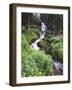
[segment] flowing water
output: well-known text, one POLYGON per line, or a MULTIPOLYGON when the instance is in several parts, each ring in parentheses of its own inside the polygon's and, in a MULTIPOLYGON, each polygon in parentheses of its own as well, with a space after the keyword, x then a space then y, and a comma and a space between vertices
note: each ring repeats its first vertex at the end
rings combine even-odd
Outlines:
MULTIPOLYGON (((58 61, 57 60, 53 60, 54 72, 56 75, 62 75, 63 73, 63 64, 62 64, 58 61)), ((40 32, 40 38, 39 38, 34 42, 32 43, 31 47, 35 49, 35 50, 39 50, 40 49, 37 44, 39 42, 44 38, 45 32, 43 33, 40 32)))
POLYGON ((54 70, 55 70, 55 74, 60 75, 64 74, 63 73, 63 64, 56 60, 53 60, 54 70))
POLYGON ((38 39, 34 42, 32 43, 31 47, 35 49, 35 50, 39 50, 39 48, 37 44, 37 43, 43 39, 45 34, 44 32, 43 34, 41 34, 39 39, 38 39))

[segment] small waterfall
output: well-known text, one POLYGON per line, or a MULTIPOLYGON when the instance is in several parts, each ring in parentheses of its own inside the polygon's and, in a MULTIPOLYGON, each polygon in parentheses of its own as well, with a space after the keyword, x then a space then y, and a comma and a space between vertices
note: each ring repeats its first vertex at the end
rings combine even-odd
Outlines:
POLYGON ((58 61, 57 60, 53 60, 54 67, 56 71, 57 74, 62 75, 63 73, 63 64, 62 64, 58 61))
POLYGON ((35 50, 39 50, 39 48, 37 44, 37 43, 43 39, 45 34, 44 32, 41 36, 40 34, 40 38, 36 40, 36 41, 32 43, 31 47, 35 49, 35 50))
POLYGON ((39 50, 39 48, 37 44, 38 42, 44 38, 46 27, 44 23, 42 21, 41 26, 40 38, 36 40, 36 41, 32 43, 31 47, 35 49, 35 50, 39 50))

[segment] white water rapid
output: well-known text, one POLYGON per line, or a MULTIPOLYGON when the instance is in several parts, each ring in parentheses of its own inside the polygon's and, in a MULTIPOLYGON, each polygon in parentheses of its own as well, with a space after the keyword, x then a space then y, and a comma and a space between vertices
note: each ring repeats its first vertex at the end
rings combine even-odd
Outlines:
POLYGON ((37 44, 38 42, 44 38, 46 27, 46 26, 42 21, 41 26, 40 38, 36 40, 36 41, 32 43, 31 47, 35 49, 35 50, 39 50, 39 48, 37 44))
POLYGON ((35 50, 39 50, 39 48, 37 44, 37 43, 43 39, 45 34, 44 32, 41 36, 40 34, 40 38, 36 40, 36 41, 32 43, 31 47, 35 49, 35 50))

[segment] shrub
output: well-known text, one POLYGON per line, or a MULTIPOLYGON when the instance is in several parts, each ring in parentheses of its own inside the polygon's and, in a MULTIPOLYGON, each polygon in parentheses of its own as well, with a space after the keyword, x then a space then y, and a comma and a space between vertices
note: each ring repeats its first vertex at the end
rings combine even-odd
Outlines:
POLYGON ((44 52, 40 51, 38 52, 36 52, 32 53, 32 56, 36 64, 40 71, 41 73, 42 71, 42 75, 51 75, 53 72, 53 64, 52 59, 50 55, 46 55, 44 52))
POLYGON ((22 76, 29 77, 29 76, 33 76, 37 75, 37 76, 41 75, 41 71, 40 73, 39 70, 35 63, 35 62, 31 55, 30 55, 25 58, 27 59, 22 62, 22 76))
POLYGON ((29 77, 29 76, 45 76, 45 75, 52 75, 53 72, 53 62, 52 62, 52 59, 50 55, 45 55, 45 53, 40 51, 36 51, 34 50, 30 55, 28 55, 27 54, 23 56, 23 58, 22 58, 22 76, 29 77), (27 56, 26 55, 27 55, 27 56))
POLYGON ((64 43, 63 42, 63 36, 61 35, 59 36, 52 36, 48 37, 49 42, 54 44, 60 42, 64 43))
POLYGON ((62 38, 57 38, 53 39, 53 42, 51 43, 52 49, 52 55, 53 59, 58 60, 61 62, 63 62, 63 42, 62 38))
POLYGON ((33 31, 31 29, 30 33, 26 32, 22 35, 25 36, 26 39, 29 44, 31 44, 31 42, 33 38, 37 38, 37 34, 33 31))
POLYGON ((30 54, 32 51, 32 49, 29 44, 26 38, 26 36, 22 35, 21 48, 22 52, 26 53, 24 52, 26 52, 30 54))

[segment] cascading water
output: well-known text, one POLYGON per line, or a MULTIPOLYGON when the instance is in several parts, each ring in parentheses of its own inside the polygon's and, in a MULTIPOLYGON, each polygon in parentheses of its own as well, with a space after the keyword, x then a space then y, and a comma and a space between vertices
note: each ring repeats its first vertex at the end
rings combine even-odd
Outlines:
POLYGON ((35 49, 35 50, 39 50, 39 48, 37 44, 37 43, 43 39, 45 34, 46 27, 44 23, 42 21, 41 26, 40 38, 36 40, 36 41, 32 43, 31 47, 35 49))
MULTIPOLYGON (((43 22, 42 25, 40 34, 40 38, 39 38, 31 44, 31 47, 35 49, 35 50, 39 50, 40 49, 37 44, 39 42, 44 38, 46 27, 43 22)), ((53 60, 53 62, 54 68, 56 72, 54 72, 58 75, 62 75, 63 73, 63 64, 62 64, 58 61, 57 60, 53 60)))
POLYGON ((53 62, 54 68, 56 72, 58 75, 62 75, 63 73, 63 64, 62 64, 58 61, 57 60, 53 60, 53 62))
POLYGON ((37 44, 37 43, 43 39, 45 34, 45 33, 41 35, 39 39, 38 39, 33 43, 32 43, 31 47, 35 49, 35 50, 39 50, 39 48, 37 44))

